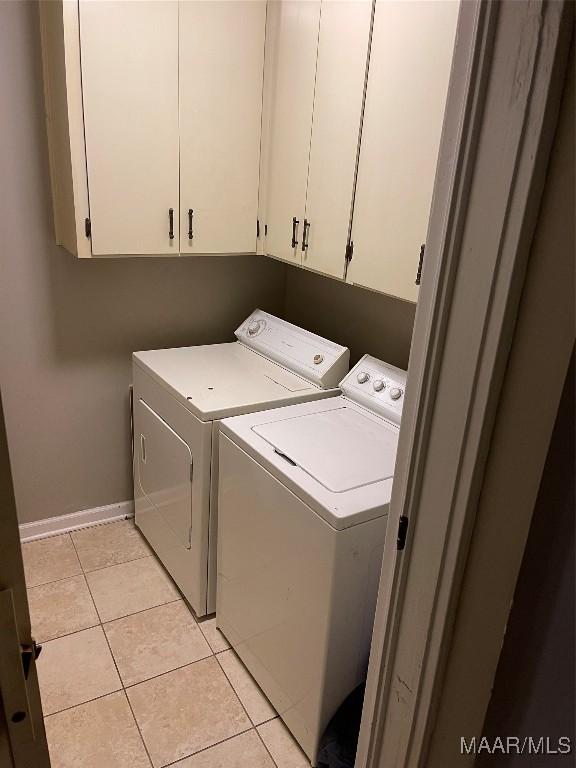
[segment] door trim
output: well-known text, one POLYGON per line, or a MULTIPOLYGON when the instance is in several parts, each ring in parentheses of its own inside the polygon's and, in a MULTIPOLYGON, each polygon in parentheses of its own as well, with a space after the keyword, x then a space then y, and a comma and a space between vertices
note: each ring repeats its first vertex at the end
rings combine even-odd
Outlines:
MULTIPOLYGON (((430 766, 429 749, 434 733, 435 718, 443 691, 443 677, 494 424, 522 297, 530 249, 555 128, 572 29, 570 2, 490 3, 472 0, 461 4, 456 48, 427 242, 427 258, 417 312, 390 514, 390 527, 394 531, 402 514, 410 519, 406 549, 398 556, 395 537, 387 538, 356 768, 395 768, 399 766, 430 766)), ((504 576, 503 596, 513 590, 519 568, 514 560, 504 576)), ((563 381, 560 364, 551 383, 550 402, 560 393, 563 381)), ((467 737, 480 735, 484 715, 470 721, 467 737)), ((485 712, 491 687, 482 689, 483 702, 476 711, 485 712)), ((502 635, 506 627, 493 625, 484 631, 502 635)), ((498 656, 484 675, 492 681, 498 656)), ((568 364, 569 349, 561 348, 561 353, 568 364)), ((470 765, 471 755, 459 764, 470 765)))

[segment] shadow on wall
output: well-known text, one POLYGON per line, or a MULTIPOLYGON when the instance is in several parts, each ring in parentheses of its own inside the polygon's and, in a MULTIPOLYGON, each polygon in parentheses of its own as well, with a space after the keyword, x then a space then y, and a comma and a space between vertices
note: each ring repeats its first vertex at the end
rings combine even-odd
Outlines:
POLYGON ((285 314, 287 320, 349 347, 351 351, 351 365, 355 364, 363 354, 367 353, 406 370, 408 362, 416 305, 405 301, 347 284, 295 267, 288 267, 286 285, 285 314))
MULTIPOLYGON (((575 362, 573 353, 551 441, 520 571, 484 728, 491 745, 497 736, 532 736, 537 744, 540 737, 549 738, 551 747, 556 748, 559 737, 570 737, 574 749, 576 708, 574 686, 576 663, 575 656, 574 601, 575 579, 574 524, 575 485, 574 474, 575 446, 574 423, 575 362)), ((573 765, 573 755, 540 754, 504 755, 484 753, 476 759, 475 768, 541 768, 573 765)))
POLYGON ((59 248, 56 253, 48 254, 51 263, 48 268, 51 339, 56 354, 63 361, 84 358, 125 356, 136 350, 234 341, 233 331, 257 305, 269 311, 278 313, 282 302, 284 286, 282 267, 257 257, 205 257, 74 260, 59 248))

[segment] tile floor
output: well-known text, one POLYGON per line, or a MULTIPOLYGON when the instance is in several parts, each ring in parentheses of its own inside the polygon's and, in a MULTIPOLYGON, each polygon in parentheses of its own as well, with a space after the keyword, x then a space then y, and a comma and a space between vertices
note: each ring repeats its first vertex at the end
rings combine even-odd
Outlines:
POLYGON ((310 764, 216 626, 214 618, 197 622, 131 520, 92 527, 22 545, 34 635, 44 645, 37 667, 53 768, 160 768, 168 765, 180 768, 306 768, 310 764))

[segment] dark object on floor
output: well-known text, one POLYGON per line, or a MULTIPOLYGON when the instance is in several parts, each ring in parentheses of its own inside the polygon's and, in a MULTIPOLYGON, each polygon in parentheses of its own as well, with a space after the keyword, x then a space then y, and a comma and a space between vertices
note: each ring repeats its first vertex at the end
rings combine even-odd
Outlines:
POLYGON ((354 768, 365 689, 365 684, 362 684, 349 695, 340 707, 330 722, 322 739, 318 756, 318 768, 354 768))

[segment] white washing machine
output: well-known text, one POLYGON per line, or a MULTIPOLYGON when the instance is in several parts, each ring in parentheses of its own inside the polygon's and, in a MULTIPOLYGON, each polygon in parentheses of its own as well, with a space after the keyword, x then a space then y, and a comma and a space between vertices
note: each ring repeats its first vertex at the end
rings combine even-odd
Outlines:
POLYGON ((342 396, 223 420, 220 433, 220 462, 217 624, 315 766, 319 741, 331 717, 349 693, 365 679, 395 463, 406 372, 366 355, 341 382, 342 396))
POLYGON ((237 341, 222 344, 138 352, 133 355, 133 396, 135 521, 197 615, 202 616, 215 611, 218 459, 218 426, 223 417, 338 395, 337 383, 349 368, 349 350, 257 309, 236 331, 237 341))

